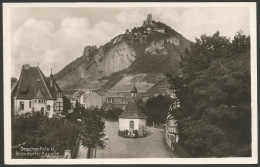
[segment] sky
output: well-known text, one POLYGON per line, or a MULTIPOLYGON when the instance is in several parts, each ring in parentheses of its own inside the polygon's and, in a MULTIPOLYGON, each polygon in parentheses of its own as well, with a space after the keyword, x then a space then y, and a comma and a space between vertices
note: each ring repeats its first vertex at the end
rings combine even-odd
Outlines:
POLYGON ((163 7, 151 7, 147 8, 141 7, 137 8, 121 7, 116 8, 94 7, 79 7, 75 8, 63 7, 32 7, 30 8, 15 8, 11 9, 11 75, 18 78, 23 64, 30 64, 30 66, 35 66, 39 65, 45 75, 49 76, 52 68, 53 74, 59 71, 64 67, 71 62, 82 55, 84 47, 88 45, 95 45, 98 47, 104 44, 114 37, 134 27, 141 26, 149 13, 153 15, 153 20, 163 22, 180 33, 186 38, 195 42, 195 38, 203 34, 211 35, 217 31, 222 35, 232 38, 240 29, 246 34, 250 34, 249 29, 249 9, 246 7, 163 7))

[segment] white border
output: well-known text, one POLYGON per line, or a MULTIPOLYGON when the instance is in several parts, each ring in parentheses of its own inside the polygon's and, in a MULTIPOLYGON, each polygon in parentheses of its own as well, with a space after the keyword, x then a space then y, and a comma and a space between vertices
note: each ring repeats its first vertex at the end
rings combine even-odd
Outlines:
POLYGON ((205 3, 201 2, 177 3, 176 2, 172 3, 165 2, 159 3, 139 3, 130 2, 126 3, 3 3, 3 52, 4 68, 3 70, 4 78, 4 144, 5 164, 77 164, 255 164, 258 162, 257 123, 257 58, 256 27, 256 2, 237 2, 233 3, 227 2, 221 2, 213 3, 209 2, 205 3), (11 107, 11 88, 10 84, 11 72, 11 51, 10 47, 11 41, 10 39, 11 35, 10 12, 12 8, 20 8, 22 7, 71 7, 69 8, 78 7, 248 7, 250 10, 250 25, 251 47, 251 80, 252 114, 252 157, 248 158, 151 158, 129 159, 46 159, 42 160, 36 159, 11 159, 11 113, 10 105, 11 107))

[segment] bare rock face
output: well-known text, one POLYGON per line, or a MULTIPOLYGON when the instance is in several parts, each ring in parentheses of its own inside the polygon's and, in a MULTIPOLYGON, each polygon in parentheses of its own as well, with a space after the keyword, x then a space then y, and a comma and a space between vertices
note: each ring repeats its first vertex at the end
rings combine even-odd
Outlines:
POLYGON ((62 89, 74 89, 85 88, 92 84, 96 85, 96 81, 106 85, 102 86, 102 91, 110 88, 120 80, 124 74, 139 73, 152 73, 156 74, 168 72, 174 73, 179 70, 180 54, 185 52, 185 49, 190 47, 191 42, 186 39, 180 34, 163 23, 155 22, 151 22, 154 24, 165 29, 165 33, 151 32, 149 34, 145 34, 147 29, 143 27, 136 27, 125 34, 121 34, 115 37, 108 42, 98 48, 95 46, 85 46, 82 56, 77 58, 66 66, 59 72, 54 75, 54 78, 58 83, 62 89), (106 82, 102 81, 106 80, 106 82))
POLYGON ((178 39, 175 37, 170 37, 172 38, 168 38, 167 41, 167 42, 176 46, 179 46, 179 42, 180 43, 178 39))
POLYGON ((95 46, 86 46, 84 49, 83 53, 83 57, 88 61, 90 61, 93 57, 95 53, 96 51, 97 53, 97 47, 95 46))
POLYGON ((151 42, 151 44, 145 48, 145 53, 148 54, 157 54, 157 52, 156 51, 165 49, 164 48, 164 40, 158 40, 160 41, 155 41, 151 42))
POLYGON ((125 42, 121 42, 106 53, 102 61, 103 62, 98 63, 99 72, 100 71, 104 71, 106 76, 107 76, 115 72, 117 72, 125 69, 129 67, 135 59, 136 58, 136 54, 133 48, 130 46, 125 42))

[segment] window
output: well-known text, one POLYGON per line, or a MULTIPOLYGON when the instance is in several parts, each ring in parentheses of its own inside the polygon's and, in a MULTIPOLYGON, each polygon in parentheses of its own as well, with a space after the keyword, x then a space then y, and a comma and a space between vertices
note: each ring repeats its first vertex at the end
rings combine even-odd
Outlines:
POLYGON ((57 105, 56 109, 59 111, 63 111, 63 103, 56 103, 57 105))
POLYGON ((134 121, 132 120, 131 119, 129 127, 130 129, 134 129, 134 121))
POLYGON ((59 97, 62 97, 62 93, 60 92, 59 91, 57 96, 59 97))
POLYGON ((50 111, 50 105, 47 105, 47 111, 50 111))
POLYGON ((32 101, 29 101, 29 108, 31 108, 31 105, 32 101))
POLYGON ((20 101, 20 110, 24 110, 24 101, 20 101))
POLYGON ((126 103, 126 98, 124 98, 126 97, 122 98, 122 104, 126 104, 127 102, 126 103))
POLYGON ((113 98, 110 97, 109 99, 109 103, 113 103, 113 98))

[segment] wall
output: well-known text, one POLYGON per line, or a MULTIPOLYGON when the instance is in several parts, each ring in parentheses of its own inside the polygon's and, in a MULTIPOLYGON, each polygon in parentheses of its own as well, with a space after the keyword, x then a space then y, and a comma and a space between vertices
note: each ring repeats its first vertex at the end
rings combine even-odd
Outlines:
POLYGON ((59 113, 63 111, 63 105, 64 107, 63 102, 63 98, 60 97, 59 96, 55 102, 55 106, 54 111, 57 113, 59 113), (60 105, 57 103, 61 103, 62 108, 61 109, 60 111, 58 107, 60 105))
POLYGON ((102 97, 96 93, 93 93, 86 98, 86 103, 85 107, 87 108, 92 106, 96 107, 101 108, 102 104, 102 97))
POLYGON ((129 125, 131 120, 135 121, 134 122, 134 130, 137 130, 138 129, 139 119, 129 119, 119 118, 119 129, 120 131, 129 130, 129 125))
POLYGON ((32 101, 32 106, 34 109, 34 111, 41 111, 41 107, 42 109, 43 107, 45 112, 47 109, 46 101, 45 99, 45 103, 39 103, 38 100, 39 99, 35 99, 37 100, 37 103, 34 102, 34 100, 32 100, 33 102, 32 101))
POLYGON ((140 130, 143 126, 145 130, 146 128, 146 119, 129 119, 119 118, 119 129, 120 131, 129 130, 129 125, 131 120, 135 121, 134 122, 134 130, 140 130))
POLYGON ((33 103, 32 101, 32 106, 30 109, 29 104, 29 102, 32 100, 21 100, 15 99, 15 104, 14 102, 15 108, 15 113, 19 113, 20 114, 32 111, 33 103), (20 108, 20 102, 23 101, 24 103, 24 110, 20 110, 19 106, 20 108))
MULTIPOLYGON (((47 100, 46 105, 49 105, 50 105, 50 111, 47 111, 48 117, 51 118, 53 116, 54 110, 54 101, 52 100, 47 100)), ((46 106, 46 110, 47 110, 47 106, 46 106)))
POLYGON ((27 112, 32 112, 34 108, 34 111, 40 111, 43 106, 45 112, 47 112, 49 118, 51 118, 53 116, 54 110, 54 101, 52 100, 46 100, 45 103, 38 103, 38 99, 37 98, 37 103, 34 102, 34 100, 19 100, 21 99, 17 100, 16 99, 14 104, 16 113, 17 113, 18 109, 19 110, 18 114, 23 114, 27 112), (20 110, 19 111, 20 103, 22 101, 24 102, 24 110, 20 110), (47 111, 47 105, 50 105, 50 111, 47 111), (31 109, 29 106, 29 102, 31 101, 31 109))

